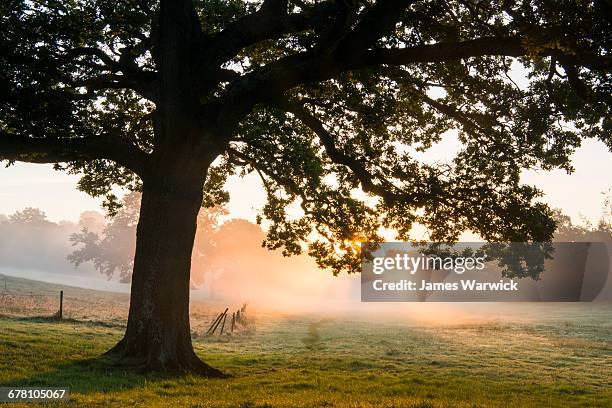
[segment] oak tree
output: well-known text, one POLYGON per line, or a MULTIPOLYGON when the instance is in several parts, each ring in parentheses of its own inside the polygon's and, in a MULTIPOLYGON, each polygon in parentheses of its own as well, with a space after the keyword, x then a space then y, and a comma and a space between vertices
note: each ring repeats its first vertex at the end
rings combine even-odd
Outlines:
POLYGON ((538 188, 521 184, 520 173, 525 168, 571 169, 570 156, 585 138, 597 138, 610 147, 611 46, 610 2, 569 0, 158 0, 1 0, 0 5, 0 160, 56 164, 56 168, 83 175, 78 186, 89 194, 107 196, 110 210, 116 209, 111 189, 115 184, 142 191, 128 323, 124 338, 110 351, 152 369, 221 375, 196 357, 191 344, 188 314, 190 261, 199 207, 217 205, 228 199, 222 187, 228 174, 258 172, 269 197, 260 215, 269 225, 265 246, 292 254, 308 251, 323 268, 358 271, 359 251, 354 241, 378 241, 381 228, 397 231, 397 239, 407 240, 415 223, 426 226, 432 241, 453 241, 466 229, 489 241, 533 241, 549 239, 555 228, 550 209, 538 201, 538 188), (425 152, 455 128, 462 147, 451 162, 434 163, 417 160, 414 152, 425 152), (525 72, 525 81, 517 81, 515 72, 525 72), (300 214, 288 210, 298 203, 300 214))

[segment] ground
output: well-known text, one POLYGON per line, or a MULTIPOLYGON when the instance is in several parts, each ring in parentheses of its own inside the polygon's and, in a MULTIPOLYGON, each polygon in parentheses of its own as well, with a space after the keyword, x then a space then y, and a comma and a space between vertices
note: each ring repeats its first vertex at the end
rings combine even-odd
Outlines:
POLYGON ((70 387, 71 398, 67 406, 226 407, 536 407, 612 407, 612 305, 570 304, 518 306, 524 312, 538 317, 513 322, 498 320, 476 323, 418 325, 395 321, 368 321, 354 317, 256 313, 252 317, 252 329, 237 335, 208 337, 201 334, 220 305, 207 310, 202 304, 195 307, 194 343, 197 353, 208 363, 233 375, 231 379, 211 380, 195 377, 178 378, 125 372, 99 356, 119 339, 123 330, 124 320, 114 315, 113 310, 121 311, 126 301, 125 295, 73 289, 68 291, 69 318, 59 322, 40 316, 54 304, 57 287, 8 277, 7 289, 4 293, 0 278, 0 387, 25 386, 70 387), (27 303, 27 298, 38 298, 37 302, 27 303))

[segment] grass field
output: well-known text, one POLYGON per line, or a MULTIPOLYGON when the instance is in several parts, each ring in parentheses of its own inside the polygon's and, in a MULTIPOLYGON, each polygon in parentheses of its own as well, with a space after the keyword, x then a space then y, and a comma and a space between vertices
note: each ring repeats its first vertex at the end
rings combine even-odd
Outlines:
MULTIPOLYGON (((17 386, 71 387, 69 406, 260 407, 612 407, 612 305, 590 304, 520 305, 521 313, 536 317, 522 320, 434 325, 419 325, 388 321, 373 323, 358 318, 308 315, 257 314, 253 317, 255 330, 247 334, 219 337, 207 337, 194 333, 194 345, 199 355, 210 364, 234 375, 228 380, 211 380, 194 377, 177 378, 124 372, 98 356, 120 339, 125 319, 126 295, 75 289, 68 290, 67 300, 71 307, 68 319, 58 322, 42 317, 53 307, 58 286, 8 277, 7 291, 3 292, 0 284, 0 387, 17 386), (29 304, 27 298, 38 298, 37 303, 29 304)), ((216 309, 201 303, 195 306, 194 327, 206 327, 216 309)))

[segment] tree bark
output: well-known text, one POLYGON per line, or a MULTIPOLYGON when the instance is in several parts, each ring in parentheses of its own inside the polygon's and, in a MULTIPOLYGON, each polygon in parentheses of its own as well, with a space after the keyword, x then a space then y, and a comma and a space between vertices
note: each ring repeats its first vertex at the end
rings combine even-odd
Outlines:
POLYGON ((197 357, 192 347, 189 317, 189 294, 191 255, 196 229, 197 217, 202 201, 202 184, 192 183, 194 188, 181 188, 175 185, 167 185, 157 182, 144 182, 139 222, 137 229, 137 241, 132 280, 130 305, 127 328, 124 338, 109 352, 123 359, 125 364, 141 366, 143 370, 183 373, 190 372, 212 377, 224 377, 221 372, 207 365, 197 357))

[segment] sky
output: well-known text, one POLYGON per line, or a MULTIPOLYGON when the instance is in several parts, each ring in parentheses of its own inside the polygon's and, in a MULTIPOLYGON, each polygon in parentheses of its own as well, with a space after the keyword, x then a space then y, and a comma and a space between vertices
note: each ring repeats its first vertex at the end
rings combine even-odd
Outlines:
MULTIPOLYGON (((77 221, 81 212, 88 210, 104 211, 100 208, 101 199, 93 198, 75 189, 79 177, 55 171, 48 165, 18 163, 7 168, 0 167, 0 214, 10 214, 27 207, 37 207, 44 211, 51 221, 69 220, 77 221)), ((603 197, 602 193, 612 187, 612 155, 600 141, 587 140, 576 152, 573 157, 575 172, 568 175, 563 169, 550 172, 530 171, 523 174, 523 182, 537 186, 545 192, 543 200, 553 207, 560 208, 574 220, 586 219, 592 222, 597 221, 602 213, 603 197)), ((252 174, 244 178, 232 177, 228 182, 227 186, 232 198, 229 205, 230 218, 243 218, 254 221, 257 210, 264 205, 265 195, 256 175, 252 174)), ((454 138, 450 136, 445 140, 422 155, 424 159, 433 160, 449 159, 458 146, 454 138)))

